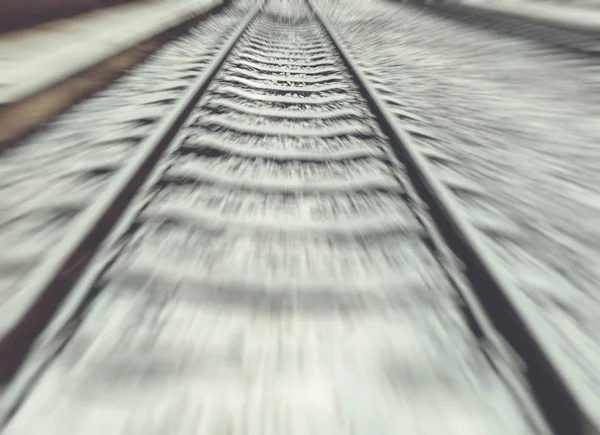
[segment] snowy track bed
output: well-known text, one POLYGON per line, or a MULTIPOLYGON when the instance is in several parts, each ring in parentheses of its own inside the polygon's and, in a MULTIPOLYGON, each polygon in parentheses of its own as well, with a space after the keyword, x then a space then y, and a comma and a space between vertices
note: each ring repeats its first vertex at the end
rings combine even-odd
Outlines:
POLYGON ((600 343, 595 332, 599 311, 597 284, 600 278, 600 233, 596 224, 600 201, 597 146, 600 139, 600 127, 596 121, 600 115, 600 69, 596 58, 548 45, 478 29, 407 6, 392 5, 384 2, 345 2, 346 7, 327 8, 327 2, 319 1, 356 59, 396 116, 397 125, 408 131, 434 171, 448 187, 520 291, 532 316, 547 332, 548 337, 591 403, 598 403, 600 381, 596 369, 600 355, 600 343), (463 180, 460 189, 446 182, 447 178, 463 180))
MULTIPOLYGON (((530 392, 521 365, 486 322, 473 299, 470 285, 439 236, 431 216, 412 186, 411 180, 353 77, 318 20, 303 2, 271 2, 259 13, 239 39, 119 222, 103 250, 85 271, 67 304, 39 341, 12 384, 6 390, 0 409, 16 411, 7 422, 7 434, 92 434, 100 428, 113 434, 344 434, 546 434, 550 432, 530 392)), ((470 181, 454 177, 451 181, 470 192, 470 181)))

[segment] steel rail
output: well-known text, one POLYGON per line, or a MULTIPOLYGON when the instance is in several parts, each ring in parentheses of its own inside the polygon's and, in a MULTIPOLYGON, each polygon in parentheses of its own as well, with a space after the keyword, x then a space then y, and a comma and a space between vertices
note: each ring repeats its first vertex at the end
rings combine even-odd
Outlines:
MULTIPOLYGON (((528 370, 527 377, 549 422, 557 433, 568 435, 600 435, 600 423, 592 405, 595 401, 589 389, 569 372, 570 363, 552 343, 541 322, 526 313, 527 301, 513 283, 506 271, 498 267, 493 254, 476 231, 472 227, 447 188, 436 177, 423 156, 417 150, 408 133, 397 126, 393 116, 352 57, 337 33, 312 0, 307 1, 356 81, 373 112, 377 117, 400 159, 407 167, 409 175, 422 198, 430 209, 432 215, 448 245, 466 267, 467 276, 475 284, 473 288, 486 313, 479 313, 478 318, 488 333, 494 333, 486 327, 487 316, 524 362, 528 370)), ((467 300, 470 309, 474 309, 477 315, 477 304, 467 300)))
POLYGON ((237 42, 261 9, 263 3, 258 3, 250 11, 234 33, 230 36, 225 45, 177 104, 172 111, 140 145, 139 154, 120 171, 102 196, 98 198, 93 205, 76 218, 64 237, 35 271, 26 283, 21 291, 34 295, 36 299, 19 319, 0 340, 0 382, 6 383, 14 376, 36 340, 51 321, 64 300, 81 276, 101 245, 118 222, 138 190, 143 184, 165 150, 217 73, 237 42))

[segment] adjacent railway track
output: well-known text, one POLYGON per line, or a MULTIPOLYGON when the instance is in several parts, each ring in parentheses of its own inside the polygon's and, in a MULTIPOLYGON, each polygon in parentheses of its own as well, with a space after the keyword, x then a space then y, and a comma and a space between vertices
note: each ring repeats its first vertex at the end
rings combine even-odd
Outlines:
POLYGON ((600 31, 597 26, 578 28, 572 25, 561 25, 540 20, 534 20, 525 16, 520 16, 516 13, 504 13, 460 4, 430 3, 428 4, 419 4, 419 7, 427 8, 430 12, 438 14, 445 18, 467 23, 485 30, 518 36, 518 37, 544 43, 552 48, 559 48, 580 53, 586 55, 600 55, 600 44, 599 39, 600 31))
MULTIPOLYGON (((78 219, 43 263, 27 291, 39 295, 26 314, 3 337, 0 348, 2 374, 9 382, 0 402, 3 425, 17 433, 51 433, 63 424, 84 390, 88 406, 102 415, 116 399, 139 410, 110 418, 110 431, 126 433, 161 433, 160 425, 144 418, 159 408, 164 421, 179 416, 171 430, 182 434, 201 423, 208 434, 236 419, 266 434, 270 426, 282 434, 313 426, 328 434, 342 432, 396 434, 401 432, 430 433, 598 433, 588 403, 564 372, 540 330, 519 305, 517 295, 405 133, 397 128, 379 97, 314 5, 302 1, 270 2, 253 8, 170 114, 140 146, 140 151, 78 219), (55 399, 66 405, 43 420, 34 418, 41 404, 55 399), (129 389, 142 395, 130 400, 116 391, 135 378, 129 389), (438 406, 437 416, 428 415, 434 403, 438 406)), ((87 422, 78 419, 77 433, 86 433, 87 422)))

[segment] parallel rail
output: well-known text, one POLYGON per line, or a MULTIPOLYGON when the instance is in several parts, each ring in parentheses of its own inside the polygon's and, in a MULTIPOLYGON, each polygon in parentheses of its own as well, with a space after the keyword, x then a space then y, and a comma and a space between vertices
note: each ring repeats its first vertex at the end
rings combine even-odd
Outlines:
POLYGON ((411 143, 410 135, 398 128, 391 113, 386 110, 386 105, 354 63, 332 28, 320 13, 316 12, 356 77, 368 99, 372 102, 372 109, 377 113, 386 133, 393 141, 397 152, 411 169, 415 186, 435 217, 435 221, 452 250, 466 267, 467 273, 487 314, 527 365, 529 378, 548 417, 552 422, 556 431, 562 433, 600 434, 600 422, 595 421, 591 398, 587 397, 581 385, 565 369, 568 365, 555 348, 542 326, 526 313, 521 292, 514 287, 505 271, 496 266, 493 254, 470 224, 446 187, 440 182, 429 168, 426 161, 411 143))
POLYGON ((79 217, 66 237, 53 249, 52 253, 37 270, 32 280, 28 281, 25 288, 21 290, 26 293, 40 295, 23 317, 0 341, 0 379, 10 379, 35 340, 48 324, 76 280, 84 270, 100 246, 129 205, 135 194, 159 160, 162 154, 190 112, 249 23, 259 10, 257 5, 232 36, 219 55, 215 57, 211 64, 189 89, 168 117, 164 118, 151 135, 147 137, 140 146, 142 151, 124 168, 103 195, 97 198, 93 206, 88 209, 79 217))
MULTIPOLYGON (((173 227, 189 228, 190 238, 199 233, 196 246, 224 243, 221 234, 268 234, 275 239, 294 236, 308 245, 320 236, 347 247, 331 248, 330 257, 359 245, 370 251, 368 256, 387 258, 394 252, 380 252, 368 240, 380 240, 393 251, 406 240, 425 257, 410 260, 414 271, 424 268, 450 286, 465 306, 463 313, 475 339, 527 421, 528 433, 548 433, 547 421, 555 433, 599 434, 589 402, 562 368, 563 364, 538 326, 523 311, 518 295, 455 203, 411 143, 410 136, 396 126, 387 109, 318 8, 308 0, 313 14, 272 21, 278 14, 259 4, 250 12, 203 75, 143 145, 143 152, 129 164, 95 205, 85 212, 42 267, 26 291, 40 295, 19 323, 0 342, 0 374, 10 382, 0 402, 3 422, 7 425, 38 380, 73 337, 73 332, 84 319, 107 281, 135 287, 157 273, 164 282, 172 276, 220 290, 200 299, 236 305, 261 300, 280 311, 293 308, 315 309, 315 305, 359 309, 348 296, 369 286, 375 275, 363 281, 349 277, 335 296, 330 293, 340 284, 317 276, 301 276, 308 281, 295 283, 249 275, 245 278, 220 280, 203 271, 193 273, 159 261, 131 263, 121 258, 141 258, 128 241, 144 244, 154 236, 166 240, 163 250, 179 246, 173 227), (324 211, 321 221, 282 222, 283 218, 264 218, 243 220, 210 209, 220 194, 235 208, 245 208, 244 196, 263 195, 265 210, 294 196, 343 205, 345 200, 353 203, 343 213, 354 216, 355 222, 340 222, 340 212, 324 211), (375 210, 369 218, 357 219, 357 199, 343 199, 349 195, 363 195, 364 211, 375 210), (273 43, 269 33, 284 35, 288 25, 295 35, 285 43, 273 43), (176 195, 185 199, 198 195, 199 207, 182 207, 176 195), (523 375, 506 341, 517 353, 526 367, 523 375), (538 400, 533 401, 521 379, 526 377, 538 400), (330 50, 314 26, 321 27, 335 51, 330 50), (243 52, 232 54, 247 32, 243 52), (275 294, 288 285, 291 293, 275 294), (365 104, 353 92, 356 85, 365 104), (467 268, 464 275, 455 257, 467 268), (250 159, 263 165, 251 168, 250 159), (236 135, 246 138, 236 145, 236 135)), ((419 274, 411 276, 408 268, 389 276, 377 276, 380 287, 429 287, 419 274)), ((433 296, 440 303, 449 296, 442 292, 433 296)))
POLYGON ((426 4, 422 2, 410 2, 417 7, 422 7, 445 18, 461 21, 488 31, 492 30, 503 33, 539 42, 554 47, 577 52, 587 55, 600 55, 600 24, 582 24, 578 26, 572 23, 562 22, 559 17, 554 20, 540 18, 535 18, 514 12, 503 11, 500 8, 496 9, 466 5, 459 3, 434 2, 426 4))
POLYGON ((4 0, 0 6, 0 32, 17 30, 25 27, 43 23, 53 20, 71 17, 75 15, 120 4, 130 3, 136 0, 29 0, 25 3, 19 0, 4 0))

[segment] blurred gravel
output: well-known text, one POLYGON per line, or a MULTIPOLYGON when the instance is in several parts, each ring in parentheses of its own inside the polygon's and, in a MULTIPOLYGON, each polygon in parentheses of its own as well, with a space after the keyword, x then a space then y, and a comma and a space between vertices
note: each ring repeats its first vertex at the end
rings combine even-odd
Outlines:
POLYGON ((201 74, 238 24, 251 2, 247 0, 242 4, 211 17, 192 29, 185 35, 169 43, 109 86, 73 107, 47 124, 40 126, 39 130, 14 147, 0 153, 0 292, 0 334, 8 330, 21 315, 37 294, 28 290, 28 280, 35 280, 37 272, 45 260, 55 253, 52 249, 76 224, 78 217, 106 192, 128 162, 143 151, 143 141, 173 108, 186 91, 201 74))
POLYGON ((566 356, 578 355, 570 362, 581 367, 576 373, 582 383, 590 388, 599 381, 593 369, 600 354, 600 344, 593 331, 600 312, 596 288, 600 279, 600 228, 595 220, 600 209, 600 175, 598 171, 600 128, 600 66, 597 59, 491 31, 487 32, 469 24, 444 19, 413 7, 385 1, 347 1, 329 2, 317 1, 357 60, 371 77, 377 76, 387 99, 396 101, 405 110, 421 116, 430 132, 439 139, 444 152, 458 161, 457 171, 475 181, 486 191, 485 200, 502 219, 518 225, 522 230, 517 240, 486 235, 484 239, 488 242, 532 303, 531 308, 548 327, 554 341, 566 356))

